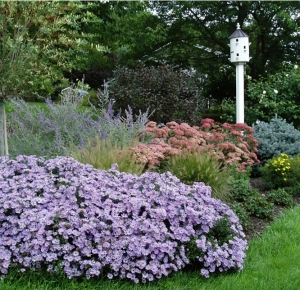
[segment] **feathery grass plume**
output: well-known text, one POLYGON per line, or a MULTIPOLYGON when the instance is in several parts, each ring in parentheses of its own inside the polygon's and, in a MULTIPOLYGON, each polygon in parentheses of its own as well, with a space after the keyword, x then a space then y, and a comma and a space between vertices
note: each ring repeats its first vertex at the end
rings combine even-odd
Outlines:
POLYGON ((219 199, 223 201, 230 201, 230 188, 229 184, 230 176, 230 171, 222 169, 222 164, 218 161, 216 157, 211 154, 203 152, 188 151, 182 154, 173 155, 171 158, 166 161, 165 165, 161 171, 169 171, 180 179, 183 183, 191 185, 195 182, 203 182, 208 185, 212 188, 212 196, 219 199))
MULTIPOLYGON (((109 134, 106 139, 101 139, 97 136, 93 138, 90 138, 85 146, 80 148, 72 143, 70 146, 68 154, 80 162, 85 164, 89 164, 98 169, 103 169, 107 170, 111 168, 114 163, 118 164, 118 170, 121 172, 125 172, 139 175, 143 173, 146 164, 139 162, 137 157, 134 153, 130 146, 123 144, 128 144, 128 140, 124 141, 120 139, 114 142, 112 137, 109 134)), ((137 145, 139 139, 131 139, 131 145, 133 146, 137 145)), ((123 138, 127 138, 124 135, 123 138)))

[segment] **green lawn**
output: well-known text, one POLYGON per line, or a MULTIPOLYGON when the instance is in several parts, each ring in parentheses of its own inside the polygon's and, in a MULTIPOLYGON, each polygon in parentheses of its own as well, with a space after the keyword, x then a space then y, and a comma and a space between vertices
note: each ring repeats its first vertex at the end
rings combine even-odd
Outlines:
POLYGON ((158 281, 144 285, 136 285, 131 282, 118 280, 111 281, 105 278, 91 279, 69 280, 62 276, 45 273, 32 272, 21 275, 13 271, 4 279, 0 283, 0 290, 64 290, 94 290, 98 289, 107 290, 168 290, 190 290, 194 289, 201 290, 253 290, 300 290, 300 207, 296 207, 288 210, 270 226, 267 228, 262 237, 256 238, 250 242, 244 267, 244 270, 238 273, 227 273, 217 276, 213 276, 208 279, 200 277, 197 271, 189 271, 179 272, 167 278, 162 279, 158 281))

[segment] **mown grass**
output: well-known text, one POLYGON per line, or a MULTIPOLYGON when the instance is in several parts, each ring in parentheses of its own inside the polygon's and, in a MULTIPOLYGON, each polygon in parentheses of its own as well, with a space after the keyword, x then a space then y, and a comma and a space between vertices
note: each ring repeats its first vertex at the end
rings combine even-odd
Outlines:
POLYGON ((244 268, 241 272, 225 273, 221 275, 212 276, 208 279, 199 276, 198 271, 192 270, 186 270, 154 282, 143 285, 136 285, 131 282, 120 280, 109 280, 104 277, 89 280, 83 279, 75 279, 69 280, 63 276, 42 272, 29 272, 24 274, 20 274, 13 270, 0 283, 0 290, 97 290, 175 290, 189 290, 193 289, 202 290, 266 290, 270 289, 275 290, 283 289, 292 290, 300 290, 300 269, 299 265, 300 257, 300 206, 286 211, 267 228, 261 237, 257 237, 250 241, 244 268))

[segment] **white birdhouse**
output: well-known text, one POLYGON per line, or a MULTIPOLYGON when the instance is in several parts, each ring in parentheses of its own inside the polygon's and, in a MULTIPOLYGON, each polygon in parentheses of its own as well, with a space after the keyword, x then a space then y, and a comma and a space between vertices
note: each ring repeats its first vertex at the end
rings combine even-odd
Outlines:
POLYGON ((229 60, 234 63, 243 62, 249 62, 250 59, 249 54, 249 47, 251 43, 249 43, 249 36, 244 32, 240 29, 240 25, 238 23, 237 26, 237 30, 229 37, 230 41, 230 58, 229 60))

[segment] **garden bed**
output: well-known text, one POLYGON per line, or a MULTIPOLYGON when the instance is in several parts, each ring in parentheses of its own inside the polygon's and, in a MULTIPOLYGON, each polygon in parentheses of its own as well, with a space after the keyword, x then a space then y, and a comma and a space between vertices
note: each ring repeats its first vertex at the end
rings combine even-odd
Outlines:
MULTIPOLYGON (((249 225, 247 229, 245 232, 247 240, 249 241, 255 237, 260 236, 262 235, 266 228, 268 226, 277 218, 281 216, 281 215, 287 208, 283 206, 279 205, 274 205, 273 219, 264 219, 253 216, 250 217, 249 225)), ((251 178, 250 182, 253 187, 259 190, 262 195, 265 194, 266 190, 261 177, 257 178, 251 178)), ((300 192, 293 197, 295 206, 300 204, 300 192)))

